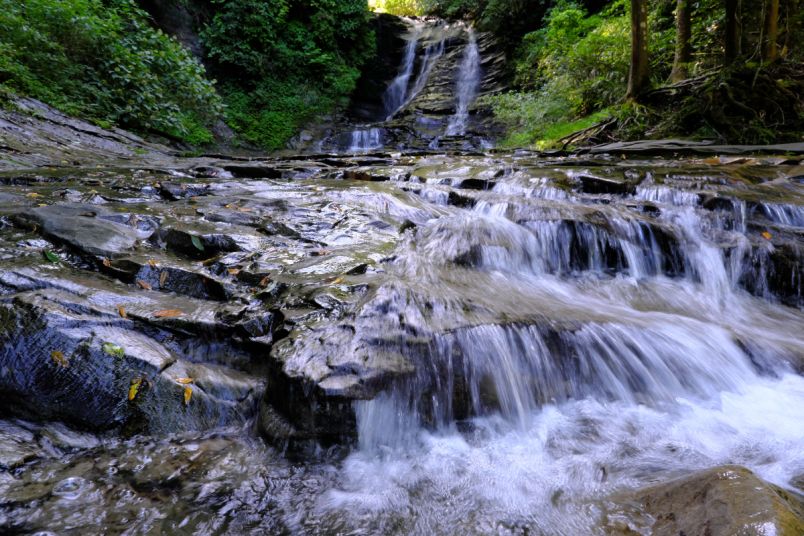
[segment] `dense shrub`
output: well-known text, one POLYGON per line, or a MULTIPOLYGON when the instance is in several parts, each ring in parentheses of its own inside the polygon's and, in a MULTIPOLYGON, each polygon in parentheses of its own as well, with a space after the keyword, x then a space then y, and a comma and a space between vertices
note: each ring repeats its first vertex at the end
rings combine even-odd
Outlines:
POLYGON ((629 22, 623 1, 617 2, 600 15, 589 15, 583 7, 573 2, 561 1, 547 13, 543 28, 525 35, 516 58, 516 82, 520 90, 486 99, 492 106, 498 119, 508 126, 512 134, 507 143, 514 145, 532 143, 549 138, 548 133, 559 133, 564 129, 555 127, 561 123, 573 122, 580 117, 607 108, 622 99, 627 78, 630 52, 629 22))
POLYGON ((269 149, 280 148, 305 122, 346 103, 360 74, 360 67, 373 55, 375 40, 369 25, 366 0, 215 0, 216 8, 215 15, 202 33, 209 60, 220 78, 227 81, 220 88, 227 104, 227 117, 231 125, 248 141, 269 149))
POLYGON ((204 70, 181 45, 150 25, 146 14, 129 0, 0 0, 0 84, 20 93, 38 98, 66 112, 96 120, 102 124, 113 123, 141 130, 151 130, 197 142, 212 140, 204 125, 221 111, 220 101, 212 83, 206 79, 204 70))

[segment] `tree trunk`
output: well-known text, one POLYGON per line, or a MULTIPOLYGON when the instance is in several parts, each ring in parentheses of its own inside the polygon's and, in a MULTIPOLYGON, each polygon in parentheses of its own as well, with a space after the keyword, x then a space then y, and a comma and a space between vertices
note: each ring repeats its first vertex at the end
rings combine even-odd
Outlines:
POLYGON ((728 64, 734 61, 741 53, 741 41, 742 37, 741 18, 741 0, 725 0, 725 11, 726 15, 725 28, 725 59, 728 64))
POLYGON ((763 59, 769 62, 775 61, 778 55, 777 42, 778 34, 779 0, 768 0, 767 5, 764 28, 763 59))
POLYGON ((688 0, 677 0, 676 17, 676 41, 674 62, 670 78, 672 82, 679 82, 688 78, 688 64, 690 63, 692 53, 690 40, 691 38, 691 6, 688 0))
POLYGON ((628 86, 626 99, 636 99, 643 90, 647 87, 649 80, 648 45, 647 0, 631 0, 631 35, 632 47, 628 86))

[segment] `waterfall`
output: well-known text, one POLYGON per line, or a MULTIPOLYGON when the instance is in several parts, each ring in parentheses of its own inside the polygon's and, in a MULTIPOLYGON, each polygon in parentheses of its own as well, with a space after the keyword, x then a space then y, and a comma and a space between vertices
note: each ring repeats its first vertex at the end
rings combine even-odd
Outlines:
POLYGON ((460 64, 456 86, 457 97, 456 102, 456 113, 450 119, 446 131, 446 135, 465 135, 469 114, 469 107, 475 99, 479 90, 481 72, 480 63, 480 56, 474 31, 470 27, 468 31, 468 41, 461 64, 460 64))
POLYGON ((383 101, 386 114, 389 119, 403 106, 406 101, 410 79, 413 72, 420 35, 420 29, 416 28, 415 32, 407 44, 401 65, 398 74, 388 87, 383 97, 383 101))
POLYGON ((804 210, 801 206, 788 204, 763 203, 762 208, 766 217, 773 222, 788 226, 797 227, 804 227, 804 210))
MULTIPOLYGON (((749 244, 745 202, 737 200, 714 211, 702 207, 700 193, 649 184, 638 188, 632 198, 659 205, 654 221, 611 207, 577 210, 579 199, 540 180, 528 180, 525 188, 513 174, 510 181, 501 179, 470 208, 424 222, 406 246, 398 250, 394 271, 403 283, 387 285, 366 307, 383 318, 383 330, 397 335, 410 329, 417 343, 384 346, 383 351, 397 351, 413 364, 417 374, 400 382, 377 399, 356 404, 361 445, 369 451, 379 446, 410 446, 422 426, 446 430, 465 417, 495 414, 522 430, 529 430, 545 404, 571 405, 585 399, 606 400, 627 406, 669 407, 678 400, 706 401, 729 391, 744 392, 761 381, 757 373, 758 362, 781 375, 801 347, 786 324, 800 321, 800 314, 771 308, 773 317, 763 318, 764 308, 738 288, 754 254, 763 254, 749 244)), ((453 199, 442 178, 434 177, 419 191, 422 198, 442 207, 453 199)), ((795 207, 765 209, 768 219, 792 220, 795 207)), ((373 312, 365 318, 367 328, 378 329, 373 312)), ((463 187, 462 179, 448 179, 454 187, 463 187)))
POLYGON ((360 129, 352 131, 351 136, 351 142, 348 151, 354 153, 365 152, 382 148, 383 147, 382 136, 382 130, 375 127, 367 129, 360 129))
POLYGON ((424 88, 428 81, 433 68, 439 58, 444 54, 445 48, 445 42, 443 36, 438 42, 428 45, 425 49, 420 68, 412 89, 405 103, 406 104, 413 100, 424 88))
POLYGON ((386 120, 390 120, 402 109, 408 104, 423 90, 427 83, 433 68, 439 58, 443 55, 445 48, 445 42, 443 36, 438 42, 429 44, 425 47, 418 72, 410 89, 408 90, 407 86, 412 74, 413 62, 415 55, 408 67, 407 63, 408 59, 406 53, 405 64, 402 70, 407 72, 407 76, 405 79, 405 92, 399 93, 398 79, 403 75, 401 73, 391 84, 386 92, 387 97, 393 90, 394 98, 394 105, 389 105, 392 99, 384 99, 387 115, 386 120), (405 71, 410 68, 410 72, 405 71))

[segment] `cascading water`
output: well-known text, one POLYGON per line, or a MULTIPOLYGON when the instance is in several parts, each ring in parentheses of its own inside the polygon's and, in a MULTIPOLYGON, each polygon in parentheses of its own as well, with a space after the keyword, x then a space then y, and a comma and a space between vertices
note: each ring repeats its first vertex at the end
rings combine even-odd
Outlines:
MULTIPOLYGON (((84 398, 133 416, 132 427, 144 418, 168 437, 79 431, 63 423, 0 418, 0 533, 23 533, 352 534, 425 535, 548 534, 575 535, 650 534, 655 517, 637 507, 647 487, 735 463, 791 493, 804 492, 804 304, 801 241, 804 213, 799 164, 753 162, 744 175, 697 158, 632 160, 611 156, 537 157, 520 153, 484 155, 325 155, 221 163, 228 173, 211 179, 198 166, 159 174, 75 168, 47 179, 24 172, 0 187, 0 388, 41 389, 33 407, 64 408, 81 418, 84 398), (110 259, 80 249, 96 237, 79 234, 84 225, 134 245, 110 259), (64 210, 65 199, 77 199, 64 220, 45 235, 18 211, 64 210), (63 247, 49 241, 60 237, 76 239, 63 247), (80 373, 106 382, 102 389, 80 373)), ((434 72, 445 87, 453 69, 435 69, 446 43, 422 32, 412 34, 391 93, 396 107, 411 101, 434 72)), ((480 69, 472 32, 460 66, 454 134, 465 134, 480 69)), ((395 139, 385 124, 350 125, 338 138, 338 149, 363 154, 395 139)), ((719 516, 728 517, 729 494, 715 494, 719 516)), ((3 410, 23 402, 2 393, 3 410)), ((773 534, 774 527, 763 524, 754 533, 773 534)), ((444 131, 441 114, 432 131, 444 131)))
POLYGON ((379 128, 374 127, 366 129, 360 129, 352 131, 351 136, 351 142, 348 151, 352 153, 368 152, 369 151, 378 149, 383 147, 382 136, 382 130, 379 128))
POLYGON ((456 84, 456 112, 450 119, 445 133, 451 136, 465 134, 469 117, 469 108, 477 96, 480 84, 481 71, 479 51, 475 34, 473 29, 469 28, 467 32, 468 40, 459 69, 456 84))
POLYGON ((415 56, 409 60, 406 52, 404 71, 410 68, 405 79, 405 91, 399 93, 400 76, 394 80, 386 91, 386 111, 387 115, 386 120, 391 120, 402 109, 414 99, 425 87, 429 81, 431 72, 439 59, 444 55, 445 43, 443 37, 436 42, 425 46, 420 62, 419 69, 412 85, 408 86, 411 77, 415 56), (407 65, 407 61, 411 61, 411 66, 407 65))
POLYGON ((390 119, 403 106, 407 99, 409 82, 413 72, 417 49, 421 32, 421 28, 416 26, 411 37, 408 40, 400 69, 397 75, 387 88, 383 98, 386 116, 390 119))
POLYGON ((407 97, 403 106, 413 100, 425 87, 429 80, 433 69, 439 59, 443 56, 445 49, 445 41, 443 35, 437 42, 429 44, 425 48, 418 73, 412 88, 407 97))
POLYGON ((414 508, 420 515, 404 529, 414 533, 488 533, 501 524, 484 525, 472 515, 478 509, 506 519, 505 525, 550 533, 598 534, 597 518, 582 506, 602 494, 654 478, 726 463, 745 464, 770 481, 787 487, 790 476, 804 472, 804 432, 797 422, 804 417, 804 379, 790 367, 804 356, 804 345, 797 334, 804 321, 801 311, 752 297, 738 287, 758 246, 749 243, 745 203, 734 202, 730 211, 703 209, 701 193, 651 185, 638 188, 633 198, 659 208, 654 221, 625 206, 584 205, 573 195, 532 178, 525 187, 513 175, 477 197, 472 209, 457 209, 437 176, 414 191, 449 211, 435 219, 420 221, 418 231, 398 250, 392 279, 367 305, 366 329, 389 333, 384 351, 402 353, 418 371, 371 401, 356 402, 361 450, 348 459, 344 481, 323 500, 324 510, 355 509, 373 517, 414 508), (449 512, 416 499, 418 494, 450 503, 449 512))

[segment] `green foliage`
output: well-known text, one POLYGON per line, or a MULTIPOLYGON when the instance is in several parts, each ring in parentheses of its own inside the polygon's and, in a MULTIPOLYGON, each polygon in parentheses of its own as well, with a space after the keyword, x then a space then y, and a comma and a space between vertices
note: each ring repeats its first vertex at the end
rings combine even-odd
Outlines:
POLYGON ((230 124, 247 141, 268 149, 281 148, 305 122, 346 103, 360 75, 360 68, 374 53, 375 39, 369 25, 367 3, 363 0, 214 0, 217 12, 201 34, 208 57, 219 77, 227 81, 221 90, 228 108, 226 114, 230 124))
POLYGON ((588 15, 585 9, 575 2, 562 1, 548 11, 543 28, 525 35, 517 55, 515 80, 521 90, 487 98, 496 116, 512 132, 506 143, 510 145, 536 144, 542 146, 567 134, 563 133, 566 126, 576 124, 579 118, 611 106, 619 101, 624 93, 628 71, 630 47, 630 24, 621 0, 599 15, 588 15))
POLYGON ((0 0, 0 83, 13 90, 42 100, 68 113, 92 119, 101 124, 118 124, 141 130, 152 130, 188 140, 212 140, 204 125, 221 111, 221 103, 212 83, 205 76, 204 70, 181 45, 150 25, 146 14, 131 0, 32 0, 0 0))
POLYGON ((388 13, 400 16, 416 16, 424 14, 426 7, 422 0, 375 0, 369 2, 370 7, 376 11, 388 13))

